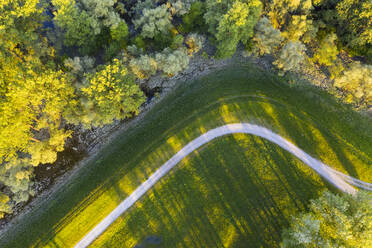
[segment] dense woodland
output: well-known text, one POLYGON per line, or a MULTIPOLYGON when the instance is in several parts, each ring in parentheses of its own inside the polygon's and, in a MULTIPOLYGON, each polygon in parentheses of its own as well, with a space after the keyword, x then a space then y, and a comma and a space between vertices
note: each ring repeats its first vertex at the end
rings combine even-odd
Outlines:
POLYGON ((27 201, 33 194, 33 167, 55 162, 58 153, 64 149, 65 142, 72 134, 65 124, 81 125, 85 128, 98 127, 136 115, 146 99, 139 85, 139 80, 148 78, 156 74, 173 77, 187 68, 191 57, 202 51, 205 44, 212 46, 215 52, 203 55, 219 59, 231 57, 242 44, 248 55, 259 57, 264 56, 272 57, 274 67, 280 75, 295 73, 304 74, 314 70, 319 70, 331 80, 334 94, 359 109, 369 109, 372 104, 372 13, 372 2, 367 0, 173 0, 4 0, 0 2, 0 216, 11 212, 16 204, 27 201))

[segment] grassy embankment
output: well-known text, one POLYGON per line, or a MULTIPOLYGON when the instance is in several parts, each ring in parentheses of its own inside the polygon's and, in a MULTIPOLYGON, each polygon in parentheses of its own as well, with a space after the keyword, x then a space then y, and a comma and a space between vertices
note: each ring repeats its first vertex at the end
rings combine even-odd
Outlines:
MULTIPOLYGON (((369 182, 372 177, 372 126, 369 121, 334 101, 331 96, 310 87, 290 87, 277 77, 246 65, 229 68, 189 84, 182 85, 149 112, 141 123, 120 136, 98 155, 96 161, 86 165, 73 181, 66 184, 52 199, 33 211, 0 240, 0 247, 25 247, 34 246, 69 247, 73 245, 110 212, 146 178, 187 143, 209 129, 228 123, 247 122, 262 125, 287 138, 305 151, 340 171, 369 182)), ((290 215, 303 209, 311 198, 315 197, 327 184, 299 160, 271 143, 256 137, 240 134, 218 138, 186 158, 171 175, 164 179, 127 213, 115 222, 94 245, 112 247, 132 247, 150 235, 162 236, 164 247, 240 247, 245 244, 274 247, 280 237, 281 229, 287 225, 290 215)))

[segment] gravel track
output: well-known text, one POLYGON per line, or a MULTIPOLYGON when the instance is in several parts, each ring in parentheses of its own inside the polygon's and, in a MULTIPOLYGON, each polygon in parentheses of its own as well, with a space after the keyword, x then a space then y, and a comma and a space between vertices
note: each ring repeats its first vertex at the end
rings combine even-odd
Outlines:
POLYGON ((298 158, 329 182, 342 191, 354 195, 357 191, 353 186, 367 190, 372 191, 372 184, 357 179, 344 174, 335 170, 318 160, 314 158, 284 138, 264 127, 247 123, 235 123, 218 127, 207 132, 190 142, 179 151, 158 169, 129 196, 124 200, 107 216, 98 224, 75 245, 75 248, 80 248, 87 247, 109 227, 117 218, 125 212, 164 176, 186 156, 203 145, 218 137, 230 134, 239 133, 251 134, 268 140, 278 145, 298 158))

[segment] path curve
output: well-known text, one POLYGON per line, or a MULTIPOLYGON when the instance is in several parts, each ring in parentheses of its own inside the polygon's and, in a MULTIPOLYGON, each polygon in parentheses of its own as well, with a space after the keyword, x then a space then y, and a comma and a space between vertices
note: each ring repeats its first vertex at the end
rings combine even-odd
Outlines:
POLYGON ((314 170, 321 176, 336 187, 344 192, 351 194, 355 194, 357 190, 352 185, 362 188, 366 190, 372 191, 372 184, 357 179, 344 174, 335 170, 318 160, 314 158, 284 138, 264 127, 247 123, 237 123, 233 124, 228 124, 211 130, 198 137, 190 142, 159 168, 144 182, 123 201, 107 216, 77 243, 74 248, 85 248, 104 232, 114 221, 128 209, 176 165, 189 154, 203 145, 218 137, 230 134, 239 133, 252 134, 268 140, 278 145, 297 157, 314 170))

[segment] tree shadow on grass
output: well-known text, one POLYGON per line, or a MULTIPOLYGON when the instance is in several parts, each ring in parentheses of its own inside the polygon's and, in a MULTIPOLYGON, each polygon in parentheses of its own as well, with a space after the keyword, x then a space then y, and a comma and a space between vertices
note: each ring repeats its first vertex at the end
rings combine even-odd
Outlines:
MULTIPOLYGON (((180 167, 156 185, 154 189, 141 200, 141 206, 134 209, 127 213, 121 228, 114 236, 115 243, 110 243, 114 248, 120 238, 120 233, 125 233, 140 240, 154 234, 163 238, 164 247, 226 247, 227 243, 235 247, 243 247, 248 244, 253 247, 277 247, 280 241, 281 230, 288 225, 290 215, 304 208, 308 203, 309 199, 316 195, 323 185, 321 180, 315 183, 310 182, 317 178, 308 179, 308 173, 302 172, 301 164, 288 155, 284 155, 277 147, 265 143, 259 144, 250 138, 248 143, 251 153, 231 136, 217 139, 190 156, 186 162, 181 162, 180 167)), ((123 241, 129 237, 121 237, 123 241)))

